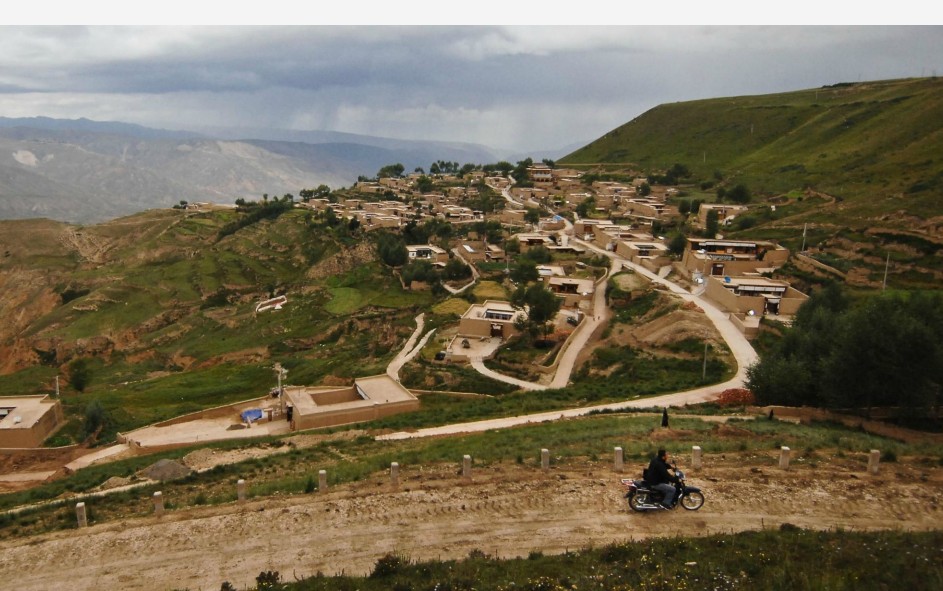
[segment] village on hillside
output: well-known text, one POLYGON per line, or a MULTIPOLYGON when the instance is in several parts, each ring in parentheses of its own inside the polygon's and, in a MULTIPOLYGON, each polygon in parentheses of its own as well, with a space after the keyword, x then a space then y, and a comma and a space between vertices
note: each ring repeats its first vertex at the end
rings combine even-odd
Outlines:
MULTIPOLYGON (((739 374, 724 387, 742 387, 744 368, 757 358, 748 341, 757 335, 761 319, 768 316, 786 324, 807 296, 773 275, 789 258, 789 250, 771 241, 724 239, 720 231, 748 207, 724 203, 698 204, 697 210, 678 211, 676 187, 650 183, 642 176, 629 183, 596 180, 587 185, 578 171, 540 163, 527 165, 525 183, 505 175, 483 172, 390 175, 360 182, 345 192, 305 190, 294 207, 341 220, 367 231, 395 231, 430 220, 476 229, 423 244, 406 244, 406 265, 419 263, 444 272, 451 262, 468 268, 462 279, 442 283, 444 288, 456 295, 473 286, 485 268, 502 268, 512 287, 511 260, 535 250, 570 258, 534 265, 537 283, 554 296, 551 317, 541 319, 543 329, 560 337, 555 360, 537 381, 524 380, 489 369, 483 362, 494 356, 510 339, 528 329, 527 318, 538 314, 526 303, 490 299, 469 305, 435 357, 435 362, 466 364, 488 377, 527 390, 565 387, 569 382, 582 348, 605 327, 611 313, 605 285, 614 274, 629 271, 646 283, 684 295, 699 311, 710 307, 714 324, 737 337, 725 337, 739 364, 739 374), (658 233, 665 223, 684 217, 699 234, 674 241, 658 233), (587 254, 605 258, 608 267, 595 272, 574 257, 587 254), (482 200, 482 191, 490 191, 490 198, 482 200)), ((126 453, 208 440, 282 434, 297 430, 354 423, 417 409, 419 400, 400 384, 399 371, 433 335, 422 331, 421 316, 414 335, 384 375, 359 377, 349 387, 283 386, 281 373, 271 396, 203 411, 119 435, 118 444, 72 461, 69 470, 126 453)), ((7 399, 0 424, 0 449, 37 447, 63 424, 62 408, 54 398, 39 396, 7 399)), ((256 313, 274 313, 291 303, 291 293, 257 303, 256 313)), ((429 289, 433 286, 420 279, 403 280, 406 290, 429 289)), ((184 204, 188 210, 208 209, 212 204, 184 204)))

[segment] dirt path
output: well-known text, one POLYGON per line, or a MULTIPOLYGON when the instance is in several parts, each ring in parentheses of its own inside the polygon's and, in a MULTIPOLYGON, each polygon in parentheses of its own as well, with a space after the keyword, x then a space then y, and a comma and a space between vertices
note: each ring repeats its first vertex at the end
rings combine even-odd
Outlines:
POLYGON ((657 535, 697 535, 776 527, 785 522, 808 528, 881 529, 936 529, 943 526, 943 468, 886 464, 880 476, 866 476, 863 463, 829 458, 817 470, 803 464, 787 472, 777 469, 772 454, 768 457, 707 458, 705 470, 688 472, 690 482, 704 489, 708 501, 699 512, 631 514, 622 498, 617 474, 602 463, 553 468, 548 474, 533 467, 512 464, 476 468, 472 483, 462 482, 455 466, 424 467, 403 466, 400 489, 393 491, 384 474, 320 494, 267 499, 244 504, 171 512, 161 518, 132 518, 76 530, 0 542, 0 581, 16 581, 18 590, 75 589, 219 589, 223 580, 241 588, 252 585, 261 570, 278 570, 284 579, 317 573, 368 573, 381 555, 397 551, 414 560, 463 557, 475 548, 500 557, 523 556, 534 550, 550 553, 657 535))

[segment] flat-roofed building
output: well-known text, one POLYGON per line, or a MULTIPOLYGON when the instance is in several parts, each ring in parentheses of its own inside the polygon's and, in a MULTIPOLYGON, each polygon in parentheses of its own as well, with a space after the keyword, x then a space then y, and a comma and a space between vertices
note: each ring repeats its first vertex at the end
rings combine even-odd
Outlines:
POLYGON ((497 262, 504 261, 506 255, 504 250, 500 247, 496 245, 492 244, 485 244, 485 256, 487 261, 497 262))
POLYGON ((513 307, 508 301, 487 300, 480 304, 472 304, 461 318, 458 333, 463 336, 478 337, 498 337, 506 339, 518 332, 514 325, 516 319, 525 313, 513 307))
POLYGON ((63 412, 60 402, 46 395, 34 395, 32 396, 0 397, 0 448, 25 448, 40 447, 45 439, 57 430, 64 422, 63 412))
POLYGON ((552 236, 540 233, 520 233, 513 236, 513 239, 517 239, 521 247, 522 252, 537 246, 550 247, 556 245, 556 243, 552 236))
POLYGON ((553 276, 566 277, 566 272, 562 266, 541 264, 536 266, 538 274, 541 278, 553 276))
POLYGON ((669 252, 668 247, 660 241, 651 240, 649 241, 618 241, 616 244, 616 253, 633 263, 642 265, 650 270, 655 271, 670 263, 669 252))
POLYGON ((785 263, 788 259, 789 253, 788 249, 770 241, 754 241, 693 238, 688 237, 682 261, 684 268, 693 273, 699 272, 705 275, 743 275, 749 273, 771 272, 785 263))
POLYGON ((595 285, 593 279, 585 279, 568 277, 552 276, 548 276, 543 278, 544 283, 548 289, 563 300, 563 306, 568 307, 577 307, 581 301, 587 301, 591 299, 595 290, 595 285))
POLYGON ((449 261, 448 251, 438 246, 426 244, 428 245, 406 245, 409 261, 413 261, 424 260, 433 263, 438 263, 445 264, 449 261))
POLYGON ((807 295, 791 287, 789 283, 760 276, 707 276, 705 295, 729 312, 783 315, 794 315, 803 302, 809 299, 807 295))
POLYGON ((373 420, 399 413, 418 410, 420 405, 418 399, 398 382, 386 375, 357 378, 351 386, 343 387, 300 387, 288 386, 284 388, 286 405, 292 406, 292 419, 297 430, 348 424, 373 420))

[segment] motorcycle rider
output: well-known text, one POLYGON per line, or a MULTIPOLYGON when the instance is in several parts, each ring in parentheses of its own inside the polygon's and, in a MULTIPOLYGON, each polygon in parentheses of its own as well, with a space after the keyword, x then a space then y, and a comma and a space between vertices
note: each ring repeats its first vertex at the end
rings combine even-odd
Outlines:
POLYGON ((672 507, 676 491, 675 483, 679 483, 678 477, 668 471, 672 469, 669 463, 669 453, 664 449, 659 449, 656 456, 652 458, 647 471, 647 475, 646 479, 654 490, 661 492, 664 496, 661 505, 667 509, 672 507))

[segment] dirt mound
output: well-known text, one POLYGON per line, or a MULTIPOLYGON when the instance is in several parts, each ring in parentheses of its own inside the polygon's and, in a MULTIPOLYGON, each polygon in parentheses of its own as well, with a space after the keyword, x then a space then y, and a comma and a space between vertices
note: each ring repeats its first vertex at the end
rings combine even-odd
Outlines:
POLYGON ((192 472, 191 468, 177 461, 167 459, 163 459, 141 471, 141 476, 154 480, 163 481, 174 480, 186 477, 192 472))
POLYGON ((714 434, 726 437, 740 438, 743 437, 754 437, 757 435, 751 431, 726 423, 718 425, 714 428, 714 434))
POLYGON ((717 336, 716 330, 710 321, 703 312, 683 309, 677 309, 639 327, 633 331, 639 341, 657 346, 662 346, 689 339, 707 340, 711 341, 716 340, 717 336))
POLYGON ((111 477, 93 490, 101 491, 115 488, 128 485, 132 482, 131 478, 120 477, 114 476, 116 477, 111 477))
POLYGON ((670 440, 674 439, 689 438, 695 436, 696 432, 689 430, 683 430, 667 428, 657 428, 652 431, 649 436, 654 441, 670 440))
POLYGON ((308 279, 317 279, 334 276, 341 275, 354 268, 376 260, 377 256, 375 248, 370 242, 363 242, 354 247, 341 251, 314 265, 307 273, 308 279))

